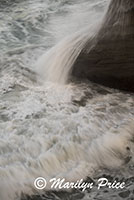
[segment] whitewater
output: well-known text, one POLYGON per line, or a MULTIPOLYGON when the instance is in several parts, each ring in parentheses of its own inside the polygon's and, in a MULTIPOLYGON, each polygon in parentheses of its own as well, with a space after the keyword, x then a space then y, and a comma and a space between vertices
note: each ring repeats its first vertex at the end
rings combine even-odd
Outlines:
POLYGON ((129 198, 133 197, 134 181, 133 175, 134 165, 134 94, 125 92, 98 85, 86 80, 82 82, 75 80, 68 80, 68 76, 72 65, 84 46, 99 28, 110 0, 45 0, 9 1, 2 1, 0 8, 0 42, 1 46, 0 51, 0 200, 13 200, 28 199, 26 195, 34 197, 34 195, 41 199, 81 199, 85 200, 92 199, 120 199, 122 191, 102 190, 100 191, 92 190, 92 192, 85 191, 84 193, 77 191, 59 194, 54 192, 50 192, 50 184, 42 191, 38 191, 34 186, 34 180, 38 177, 42 176, 48 181, 52 178, 64 178, 70 182, 76 182, 81 179, 87 180, 89 177, 94 180, 105 175, 111 178, 124 179, 128 183, 125 190, 129 198))

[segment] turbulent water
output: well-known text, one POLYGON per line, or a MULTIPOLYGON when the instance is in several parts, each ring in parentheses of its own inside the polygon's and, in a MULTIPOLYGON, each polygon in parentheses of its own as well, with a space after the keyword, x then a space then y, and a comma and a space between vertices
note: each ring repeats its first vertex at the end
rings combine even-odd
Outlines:
MULTIPOLYGON (((129 192, 134 190, 132 178, 134 167, 134 95, 103 87, 86 81, 82 83, 75 81, 65 84, 66 75, 57 67, 54 71, 49 67, 50 63, 59 64, 66 63, 66 55, 69 51, 68 39, 72 38, 72 45, 77 44, 77 56, 79 53, 79 48, 82 48, 81 44, 76 42, 81 38, 87 40, 87 35, 84 35, 86 28, 90 34, 94 32, 97 25, 103 17, 109 0, 33 0, 26 0, 24 1, 3 1, 0 5, 0 94, 0 200, 13 200, 20 199, 22 194, 37 195, 38 191, 34 187, 33 183, 36 177, 42 176, 48 180, 53 177, 64 177, 68 181, 75 181, 89 177, 93 179, 106 173, 122 178, 123 176, 127 181, 130 177, 132 181, 128 183, 128 196, 131 198, 133 194, 129 192), (42 71, 42 61, 37 62, 41 55, 47 61, 42 71), (79 38, 74 37, 76 32, 78 32, 79 38), (59 55, 55 57, 55 49, 59 55), (52 75, 48 79, 48 74, 52 75), (60 83, 55 83, 60 79, 60 83)), ((120 199, 117 191, 104 192, 103 196, 95 190, 89 193, 81 194, 75 197, 74 193, 70 194, 62 193, 61 197, 53 194, 48 195, 45 199, 81 199, 120 199)), ((71 52, 75 51, 72 47, 71 52)))

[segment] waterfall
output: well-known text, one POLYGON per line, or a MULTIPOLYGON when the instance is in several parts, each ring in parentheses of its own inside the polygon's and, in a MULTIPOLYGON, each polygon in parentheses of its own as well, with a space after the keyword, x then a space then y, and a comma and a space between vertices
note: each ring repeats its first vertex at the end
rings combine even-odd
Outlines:
MULTIPOLYGON (((55 82, 61 84, 65 84, 68 82, 70 73, 71 73, 72 67, 82 51, 86 45, 86 44, 90 44, 88 46, 88 51, 89 51, 94 47, 96 35, 99 30, 99 28, 101 25, 101 19, 103 18, 103 14, 93 13, 97 16, 91 16, 91 13, 87 13, 87 7, 83 17, 80 13, 81 17, 81 21, 86 16, 87 19, 89 19, 89 24, 85 27, 81 26, 80 30, 76 30, 73 32, 73 24, 75 27, 75 23, 79 23, 72 19, 72 23, 69 28, 71 28, 73 33, 71 34, 70 35, 64 34, 67 35, 60 40, 56 45, 51 48, 40 57, 39 58, 36 63, 36 70, 38 74, 42 77, 43 81, 48 82, 55 82)), ((63 28, 66 31, 65 25, 62 24, 63 28)), ((78 14, 78 18, 80 19, 80 17, 78 14)), ((92 8, 90 7, 89 11, 92 8)), ((69 19, 72 17, 68 17, 69 19)), ((61 31, 64 32, 64 30, 61 31)), ((62 22, 63 24, 63 19, 62 22)))
MULTIPOLYGON (((104 75, 100 78, 96 79, 96 72, 97 76, 103 72, 101 69, 102 66, 97 67, 97 72, 95 71, 96 63, 102 59, 101 55, 99 52, 96 55, 96 49, 102 48, 98 45, 101 41, 103 47, 103 40, 107 41, 106 42, 107 49, 109 44, 108 42, 115 38, 115 45, 117 40, 118 41, 117 37, 122 38, 126 36, 126 32, 131 34, 132 30, 131 24, 132 20, 131 11, 129 15, 129 11, 134 7, 134 2, 131 0, 126 1, 124 0, 111 0, 108 8, 106 12, 100 21, 92 27, 89 24, 89 27, 82 30, 78 31, 71 35, 65 38, 60 42, 52 48, 39 59, 37 63, 37 70, 39 74, 43 77, 43 80, 63 84, 67 83, 72 72, 75 67, 75 75, 79 77, 83 76, 89 78, 90 80, 102 82, 107 82, 107 78, 110 81, 111 71, 110 69, 108 74, 108 66, 105 70, 104 75), (92 62, 92 57, 89 62, 90 52, 95 49, 93 57, 93 64, 92 62), (90 74, 89 67, 94 74, 90 74), (80 62, 81 63, 80 70, 78 66, 80 62)), ((120 84, 116 83, 112 85, 116 87, 120 84)), ((126 82, 125 84, 123 81, 124 87, 128 87, 126 82)), ((127 45, 124 43, 123 49, 127 45)), ((103 60, 106 60, 104 55, 103 60)), ((117 64, 118 66, 118 61, 117 64)), ((120 56, 119 57, 120 60, 120 56)))
MULTIPOLYGON (((89 42, 89 34, 87 34, 89 30, 86 29, 86 30, 73 34, 70 38, 70 36, 62 40, 62 41, 52 48, 38 60, 37 65, 38 71, 44 79, 46 81, 54 82, 62 84, 66 84, 67 80, 68 82, 68 77, 72 67, 74 63, 84 47, 87 42, 88 40, 89 42)), ((91 36, 90 41, 90 49, 94 46, 93 39, 94 41, 94 36, 91 36)))

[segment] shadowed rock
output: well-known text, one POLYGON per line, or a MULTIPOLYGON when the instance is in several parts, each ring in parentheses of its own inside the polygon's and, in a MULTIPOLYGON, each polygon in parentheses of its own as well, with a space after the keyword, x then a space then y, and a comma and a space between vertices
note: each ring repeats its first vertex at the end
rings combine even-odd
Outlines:
POLYGON ((101 27, 98 32, 94 37, 92 43, 95 44, 89 52, 87 51, 90 47, 91 43, 89 42, 79 56, 76 61, 73 67, 72 71, 72 75, 79 78, 86 78, 94 82, 107 86, 115 88, 134 92, 134 0, 111 0, 108 10, 105 16, 101 27))

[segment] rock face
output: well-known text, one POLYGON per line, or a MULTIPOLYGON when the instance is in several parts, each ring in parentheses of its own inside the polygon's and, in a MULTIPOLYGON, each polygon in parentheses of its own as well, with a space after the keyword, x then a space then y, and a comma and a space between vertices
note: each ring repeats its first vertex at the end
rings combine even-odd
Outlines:
POLYGON ((115 88, 134 92, 134 0, 111 0, 108 10, 105 16, 101 27, 98 32, 93 39, 92 43, 94 43, 94 45, 88 53, 87 49, 90 48, 90 41, 86 46, 81 53, 75 63, 72 70, 72 75, 79 78, 86 78, 94 82, 107 86, 115 88))

